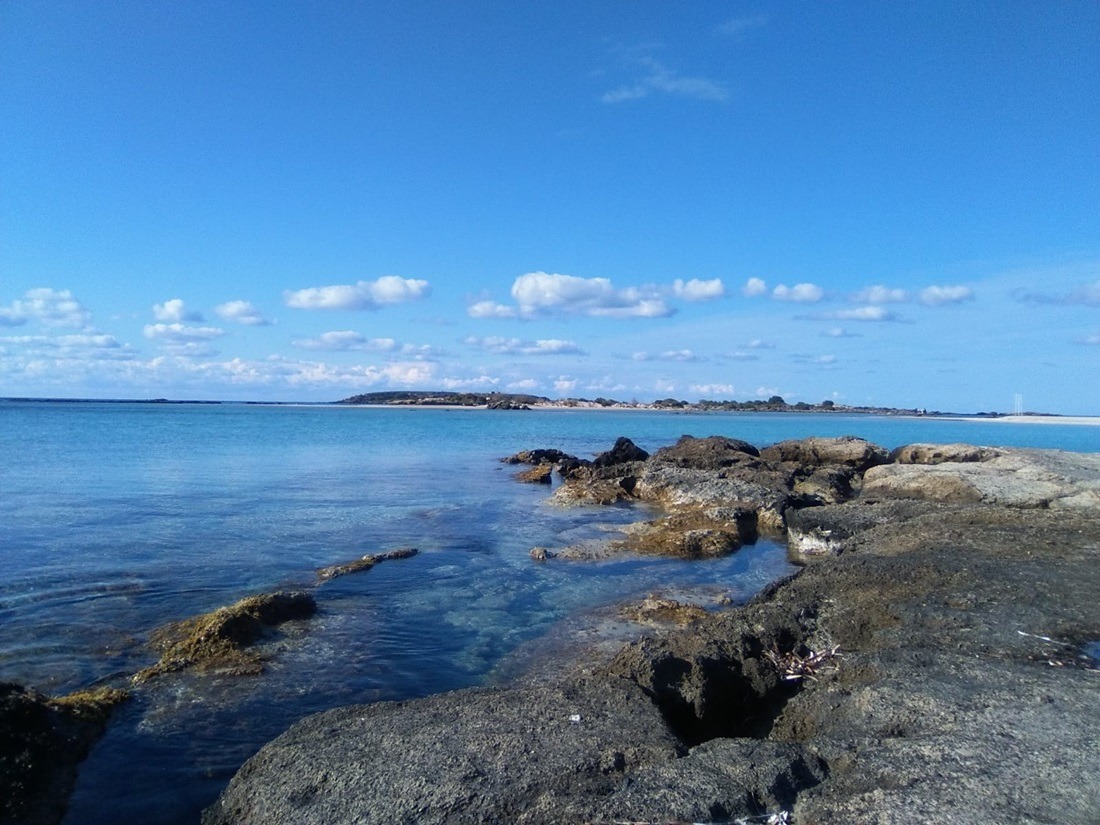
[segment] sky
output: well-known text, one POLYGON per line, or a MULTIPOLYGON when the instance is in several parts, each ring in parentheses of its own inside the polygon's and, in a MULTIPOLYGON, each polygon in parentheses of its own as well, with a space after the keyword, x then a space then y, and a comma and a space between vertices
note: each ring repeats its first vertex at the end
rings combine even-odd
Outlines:
POLYGON ((1100 5, 1093 0, 905 2, 653 2, 649 0, 398 2, 6 0, 0 4, 0 396, 320 401, 392 389, 522 392, 559 398, 785 400, 967 412, 1024 410, 1100 416, 1100 5))

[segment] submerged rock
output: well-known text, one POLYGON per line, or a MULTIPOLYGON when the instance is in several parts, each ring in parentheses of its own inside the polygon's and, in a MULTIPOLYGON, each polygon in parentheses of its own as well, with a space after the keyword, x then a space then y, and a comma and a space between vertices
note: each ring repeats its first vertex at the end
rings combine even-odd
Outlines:
POLYGON ((525 483, 529 483, 550 484, 554 464, 544 463, 515 475, 516 480, 525 483))
POLYGON ((620 614, 631 621, 643 623, 653 622, 662 623, 671 623, 682 626, 695 623, 707 617, 708 613, 705 609, 697 605, 678 601, 674 599, 650 595, 640 602, 623 606, 620 610, 620 614))
POLYGON ((254 675, 263 671, 263 658, 249 647, 262 639, 269 629, 290 620, 308 618, 316 612, 316 602, 311 594, 303 592, 278 592, 245 598, 231 606, 220 608, 213 612, 170 624, 154 632, 149 644, 161 653, 161 658, 156 664, 135 674, 132 681, 139 684, 161 675, 194 667, 201 670, 221 670, 237 675, 254 675))
POLYGON ((318 569, 317 575, 320 582, 324 582, 341 576, 370 570, 377 564, 385 561, 405 559, 417 555, 419 551, 415 548, 402 548, 378 554, 367 554, 356 560, 349 562, 330 566, 318 569))
POLYGON ((88 689, 57 698, 50 698, 32 689, 13 683, 0 683, 0 822, 27 825, 53 825, 61 820, 75 781, 77 767, 103 732, 114 708, 129 698, 128 691, 111 688, 88 689))

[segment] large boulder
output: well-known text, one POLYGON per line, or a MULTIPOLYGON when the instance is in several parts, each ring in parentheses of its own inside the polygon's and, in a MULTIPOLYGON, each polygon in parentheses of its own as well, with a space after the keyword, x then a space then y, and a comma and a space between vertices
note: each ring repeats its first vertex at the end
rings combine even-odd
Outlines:
POLYGON ((808 467, 827 465, 842 465, 850 467, 861 473, 872 467, 889 463, 890 455, 886 449, 865 439, 849 436, 828 438, 816 437, 779 442, 760 451, 761 458, 774 462, 789 462, 808 467))
POLYGON ((219 800, 203 817, 204 825, 328 825, 332 823, 449 823, 555 821, 532 812, 554 807, 558 797, 602 799, 624 785, 624 778, 641 766, 678 757, 684 748, 668 729, 660 713, 637 686, 623 680, 580 681, 565 685, 535 685, 513 689, 480 688, 436 695, 418 701, 347 707, 307 718, 270 743, 242 767, 219 800))
POLYGON ((871 468, 864 476, 863 497, 906 498, 945 502, 995 504, 1018 508, 1067 509, 1100 512, 1100 455, 1038 450, 1003 449, 993 456, 978 461, 929 464, 893 464, 871 468))
POLYGON ((992 448, 959 443, 946 444, 924 443, 915 443, 896 448, 891 454, 891 458, 894 462, 902 464, 924 464, 965 463, 985 461, 1000 456, 1002 451, 992 448))
POLYGON ((628 438, 619 436, 611 450, 598 454, 591 464, 598 468, 603 468, 635 462, 644 461, 649 458, 649 453, 636 445, 628 438))
POLYGON ((742 440, 718 436, 700 438, 684 435, 674 445, 660 449, 651 457, 654 463, 701 470, 717 470, 740 464, 748 463, 760 455, 759 450, 754 446, 742 440))

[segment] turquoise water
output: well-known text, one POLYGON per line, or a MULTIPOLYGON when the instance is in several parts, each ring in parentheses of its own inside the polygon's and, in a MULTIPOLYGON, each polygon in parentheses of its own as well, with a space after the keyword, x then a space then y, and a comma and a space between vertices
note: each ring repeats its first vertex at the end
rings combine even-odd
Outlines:
POLYGON ((742 599, 789 570, 782 548, 767 541, 717 561, 627 560, 597 564, 534 564, 527 555, 532 545, 559 546, 639 515, 628 507, 562 510, 545 505, 546 487, 516 484, 498 458, 522 449, 550 446, 583 456, 606 449, 622 434, 651 451, 684 435, 733 435, 759 445, 807 435, 861 435, 888 447, 919 441, 950 441, 1100 451, 1100 429, 1082 426, 828 415, 570 411, 496 412, 473 410, 0 402, 0 557, 0 677, 56 694, 95 684, 117 684, 154 660, 142 644, 154 627, 276 588, 313 586, 315 568, 402 546, 417 546, 422 554, 317 588, 318 617, 289 629, 267 674, 251 679, 175 676, 146 686, 120 712, 82 770, 67 823, 192 823, 248 755, 304 714, 346 703, 412 697, 482 682, 582 617, 660 588, 689 587, 742 599))

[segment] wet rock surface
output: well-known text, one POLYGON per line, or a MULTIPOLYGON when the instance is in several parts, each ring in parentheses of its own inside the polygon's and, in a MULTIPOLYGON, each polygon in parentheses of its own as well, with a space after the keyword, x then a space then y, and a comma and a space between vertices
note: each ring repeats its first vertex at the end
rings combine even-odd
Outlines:
POLYGON ((643 501, 650 478, 662 479, 662 500, 722 512, 725 507, 773 508, 794 535, 818 532, 830 556, 771 586, 743 608, 692 616, 691 623, 627 645, 607 660, 510 688, 468 690, 405 703, 352 707, 305 719, 246 763, 204 819, 205 823, 721 821, 786 812, 794 822, 1083 822, 1100 820, 1094 782, 1100 771, 1100 676, 1081 651, 1100 636, 1100 507, 1093 498, 1100 475, 1100 456, 999 450, 997 456, 940 460, 945 451, 917 465, 885 464, 882 448, 828 439, 833 445, 751 452, 714 444, 684 448, 706 458, 625 462, 643 501), (822 467, 848 468, 854 499, 822 506, 803 507, 793 487, 822 467), (941 491, 936 497, 888 496, 871 484, 875 473, 903 465, 935 477, 941 491), (1022 506, 967 474, 975 466, 995 470, 1015 490, 1022 478, 1056 485, 1059 494, 1034 507, 1022 506), (767 491, 754 499, 727 481, 767 491), (753 460, 764 481, 752 482, 747 473, 753 460))
POLYGON ((376 554, 367 554, 356 560, 342 564, 332 565, 317 570, 318 580, 322 582, 353 573, 368 571, 380 562, 411 558, 420 552, 415 548, 401 548, 394 550, 376 554))

